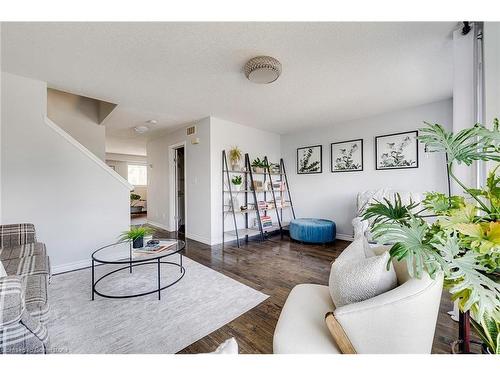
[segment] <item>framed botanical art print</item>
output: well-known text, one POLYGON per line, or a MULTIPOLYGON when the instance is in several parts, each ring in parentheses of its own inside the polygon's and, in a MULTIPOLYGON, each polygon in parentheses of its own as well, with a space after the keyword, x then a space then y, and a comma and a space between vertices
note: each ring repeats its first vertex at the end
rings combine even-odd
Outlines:
POLYGON ((375 137, 376 166, 376 170, 397 169, 418 168, 418 143, 417 138, 418 134, 417 130, 408 132, 398 133, 375 137))
POLYGON ((322 145, 317 145, 315 146, 310 146, 299 148, 297 150, 297 174, 309 174, 322 173, 322 145))
POLYGON ((331 172, 346 172, 363 171, 363 140, 361 139, 331 143, 331 172))

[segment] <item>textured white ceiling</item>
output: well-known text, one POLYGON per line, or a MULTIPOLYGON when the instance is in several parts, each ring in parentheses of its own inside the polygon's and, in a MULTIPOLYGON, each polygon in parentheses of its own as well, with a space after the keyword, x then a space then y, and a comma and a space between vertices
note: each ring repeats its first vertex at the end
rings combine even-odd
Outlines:
MULTIPOLYGON (((211 115, 250 126, 282 133, 358 118, 452 97, 452 53, 451 34, 458 24, 451 22, 393 23, 4 23, 2 27, 2 70, 46 81, 51 87, 120 104, 119 108, 106 123, 109 137, 120 138, 120 129, 129 129, 151 118, 158 119, 157 129, 173 127, 211 115), (282 76, 272 85, 258 85, 247 81, 242 72, 244 63, 250 58, 262 54, 278 58, 283 66, 282 76)), ((114 149, 109 152, 123 152, 114 149)))

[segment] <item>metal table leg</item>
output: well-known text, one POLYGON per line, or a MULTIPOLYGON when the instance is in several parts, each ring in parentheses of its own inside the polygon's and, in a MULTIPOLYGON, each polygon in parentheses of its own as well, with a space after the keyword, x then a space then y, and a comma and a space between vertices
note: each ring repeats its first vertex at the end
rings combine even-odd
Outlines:
POLYGON ((158 284, 158 300, 161 300, 161 278, 160 275, 161 277, 160 265, 161 267, 160 260, 159 258, 157 262, 157 266, 158 284))
POLYGON ((132 242, 130 242, 129 247, 129 259, 130 273, 132 273, 132 242))
POLYGON ((94 299, 94 289, 95 291, 94 286, 94 259, 92 259, 92 302, 94 299))

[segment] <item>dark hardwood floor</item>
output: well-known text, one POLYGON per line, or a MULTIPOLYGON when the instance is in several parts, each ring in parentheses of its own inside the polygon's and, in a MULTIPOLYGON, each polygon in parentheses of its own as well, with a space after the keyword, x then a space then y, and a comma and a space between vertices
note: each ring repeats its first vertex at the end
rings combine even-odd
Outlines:
MULTIPOLYGON (((191 259, 211 268, 246 285, 270 296, 267 300, 214 332, 183 349, 180 353, 204 353, 213 351, 220 343, 231 337, 235 337, 240 347, 240 353, 272 353, 273 332, 282 308, 291 289, 297 284, 308 283, 327 284, 331 263, 350 242, 338 240, 332 245, 305 245, 290 241, 286 235, 283 241, 277 235, 266 241, 251 241, 240 248, 226 244, 223 251, 221 246, 210 246, 188 239, 183 253, 191 259)), ((450 353, 450 345, 456 338, 458 330, 457 323, 450 319, 447 313, 452 307, 448 293, 444 291, 442 299, 433 346, 433 353, 450 353)), ((156 230, 157 237, 175 237, 175 233, 156 230)))

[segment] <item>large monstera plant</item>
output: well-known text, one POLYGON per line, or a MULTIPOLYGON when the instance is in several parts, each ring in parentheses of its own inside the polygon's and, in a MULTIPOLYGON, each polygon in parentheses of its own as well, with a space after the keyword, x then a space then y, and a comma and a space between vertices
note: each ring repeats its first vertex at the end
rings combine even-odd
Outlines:
POLYGON ((498 163, 489 173, 485 186, 480 189, 470 188, 457 178, 453 170, 454 165, 461 164, 469 166, 476 160, 500 162, 500 133, 497 119, 491 130, 479 124, 454 134, 445 130, 441 125, 426 123, 427 127, 420 129, 419 141, 426 145, 428 151, 445 152, 449 176, 464 190, 464 196, 450 196, 446 194, 433 192, 426 193, 423 202, 403 204, 398 194, 393 201, 387 200, 374 202, 365 210, 363 218, 372 221, 372 232, 376 242, 393 244, 390 250, 391 259, 406 260, 409 273, 414 277, 421 277, 424 271, 432 277, 439 271, 444 272, 445 284, 462 312, 470 312, 471 322, 489 352, 500 354, 500 171, 498 163))

